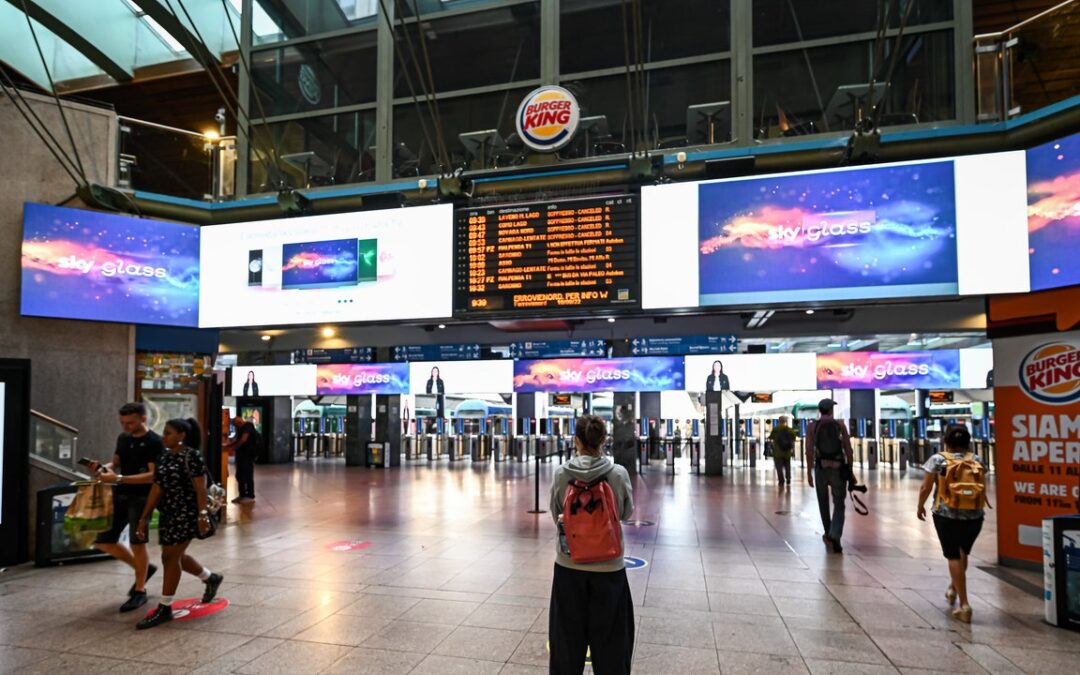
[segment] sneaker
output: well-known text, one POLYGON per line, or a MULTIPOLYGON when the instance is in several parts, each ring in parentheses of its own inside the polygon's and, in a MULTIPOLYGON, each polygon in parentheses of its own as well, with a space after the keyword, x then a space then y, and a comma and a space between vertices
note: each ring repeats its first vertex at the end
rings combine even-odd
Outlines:
POLYGON ((151 628, 169 622, 173 619, 173 614, 170 606, 163 605, 159 604, 157 608, 154 612, 147 616, 136 624, 136 629, 141 630, 151 628))
POLYGON ((147 595, 145 591, 134 591, 126 602, 119 608, 119 612, 123 613, 132 611, 139 608, 147 603, 147 595))
MULTIPOLYGON (((154 564, 149 564, 146 579, 147 584, 158 569, 154 564)), ((137 591, 134 583, 129 590, 128 595, 130 597, 134 596, 137 591)))
POLYGON ((953 610, 952 615, 955 619, 963 623, 971 624, 972 618, 972 608, 968 605, 964 605, 953 610))
POLYGON ((216 573, 212 573, 208 579, 204 582, 205 586, 205 590, 201 600, 204 604, 212 602, 215 598, 218 590, 223 580, 223 575, 216 573))

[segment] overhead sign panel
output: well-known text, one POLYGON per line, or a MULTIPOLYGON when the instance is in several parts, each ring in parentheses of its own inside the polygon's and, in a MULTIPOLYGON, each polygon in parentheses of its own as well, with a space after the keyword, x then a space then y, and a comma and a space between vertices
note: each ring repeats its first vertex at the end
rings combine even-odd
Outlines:
POLYGON ((398 362, 415 361, 447 361, 476 360, 480 359, 481 351, 480 345, 476 343, 469 344, 421 345, 402 345, 393 347, 393 359, 398 362))
POLYGON ((736 353, 739 344, 737 336, 730 335, 723 335, 682 337, 668 337, 636 338, 631 340, 631 353, 636 356, 686 355, 697 354, 719 354, 736 353))
POLYGON ((353 348, 329 349, 304 349, 294 350, 292 354, 293 363, 319 364, 326 363, 363 363, 372 362, 374 355, 374 350, 370 347, 355 347, 353 348))
POLYGON ((586 339, 584 340, 536 341, 517 342, 509 344, 509 353, 511 358, 518 359, 532 359, 585 356, 596 357, 606 356, 607 346, 605 341, 601 339, 586 339))

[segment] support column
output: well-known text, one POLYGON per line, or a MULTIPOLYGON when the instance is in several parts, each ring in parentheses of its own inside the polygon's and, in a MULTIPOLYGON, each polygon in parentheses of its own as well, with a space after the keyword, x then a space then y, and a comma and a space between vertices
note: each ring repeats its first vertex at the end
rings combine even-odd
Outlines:
POLYGON ((394 44, 394 35, 388 24, 394 24, 394 2, 381 3, 377 11, 381 13, 384 6, 388 12, 387 20, 379 18, 377 32, 376 63, 375 162, 376 183, 390 182, 393 174, 392 158, 393 146, 393 98, 394 74, 396 66, 394 44))
POLYGON ((376 435, 375 442, 385 443, 387 457, 386 460, 388 468, 400 466, 402 449, 401 440, 401 395, 375 395, 375 425, 376 435))
POLYGON ((540 0, 541 67, 541 82, 545 85, 551 85, 558 84, 560 63, 559 57, 560 51, 560 0, 540 0))
POLYGON ((709 390, 706 394, 705 426, 702 432, 705 441, 704 464, 704 471, 706 475, 723 475, 725 453, 723 433, 724 429, 722 392, 709 390))
POLYGON ((373 418, 372 401, 372 395, 348 395, 346 399, 346 446, 345 450, 346 466, 365 466, 366 444, 372 440, 371 427, 371 422, 373 418))

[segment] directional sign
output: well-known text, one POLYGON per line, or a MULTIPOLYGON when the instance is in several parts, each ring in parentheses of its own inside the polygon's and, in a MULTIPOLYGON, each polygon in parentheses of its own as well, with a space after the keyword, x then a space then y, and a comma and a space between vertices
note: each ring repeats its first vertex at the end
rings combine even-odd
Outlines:
POLYGON ((481 348, 479 344, 452 344, 450 345, 414 345, 394 346, 393 351, 393 359, 400 362, 409 361, 442 361, 465 360, 479 360, 481 356, 481 348))
POLYGON ((517 342, 509 344, 509 353, 511 358, 518 359, 531 359, 588 356, 594 357, 607 355, 607 346, 605 341, 601 339, 585 339, 581 340, 566 340, 517 342))
POLYGON ((649 562, 643 559, 631 556, 624 556, 625 569, 630 570, 636 570, 645 568, 649 562))
POLYGON ((294 350, 292 354, 292 363, 297 364, 349 363, 370 363, 375 355, 372 347, 355 347, 340 349, 302 349, 294 350))
POLYGON ((739 343, 738 338, 734 335, 721 335, 680 337, 664 337, 636 338, 631 341, 631 354, 637 356, 654 356, 737 353, 739 343))

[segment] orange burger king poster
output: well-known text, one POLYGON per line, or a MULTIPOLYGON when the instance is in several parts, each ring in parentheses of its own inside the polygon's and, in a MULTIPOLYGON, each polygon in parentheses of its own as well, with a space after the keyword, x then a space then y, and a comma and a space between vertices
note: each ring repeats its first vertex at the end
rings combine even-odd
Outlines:
POLYGON ((994 360, 997 504, 993 504, 997 518, 998 552, 1002 562, 1042 563, 1042 520, 1048 517, 1077 513, 1080 508, 1080 332, 1070 332, 994 340, 994 360))

